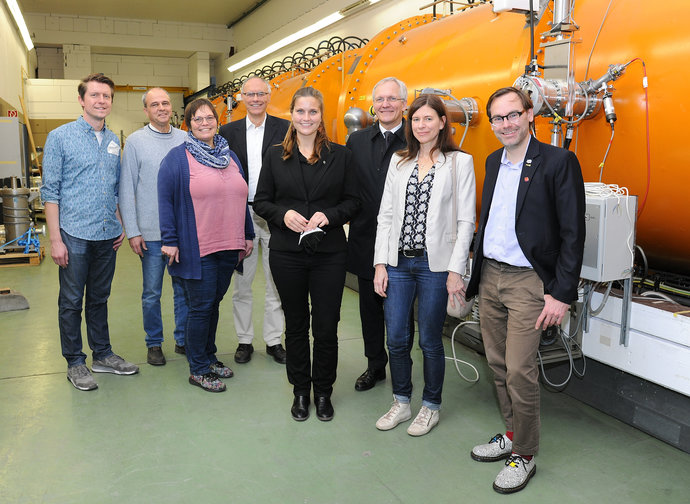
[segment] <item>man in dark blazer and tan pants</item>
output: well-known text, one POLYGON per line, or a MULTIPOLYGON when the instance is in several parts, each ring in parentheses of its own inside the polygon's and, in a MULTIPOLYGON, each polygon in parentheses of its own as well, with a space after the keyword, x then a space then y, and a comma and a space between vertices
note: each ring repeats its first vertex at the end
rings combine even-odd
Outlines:
POLYGON ((258 247, 262 247, 262 258, 266 287, 263 333, 267 353, 277 362, 285 364, 286 355, 280 339, 285 325, 279 297, 270 271, 268 245, 270 234, 266 221, 254 213, 252 206, 263 158, 270 145, 281 144, 289 126, 289 121, 266 114, 266 110, 270 97, 270 84, 259 77, 251 77, 242 84, 241 95, 247 111, 247 116, 243 119, 232 122, 221 127, 219 133, 228 141, 230 149, 235 152, 241 163, 249 188, 248 198, 256 236, 254 242, 255 253, 246 258, 243 263, 244 274, 234 276, 233 305, 234 322, 239 344, 234 357, 236 362, 241 363, 249 362, 254 349, 252 342, 254 334, 252 314, 252 285, 258 263, 258 247))
POLYGON ((488 363, 493 372, 499 404, 506 426, 506 433, 493 436, 487 444, 475 446, 470 454, 474 460, 486 462, 508 459, 492 485, 498 493, 512 493, 524 488, 536 471, 534 456, 539 448, 540 420, 540 395, 537 355, 542 329, 560 325, 571 303, 576 300, 585 238, 585 208, 584 185, 579 163, 573 152, 540 142, 529 133, 534 114, 531 99, 517 88, 501 88, 487 101, 487 112, 492 129, 504 147, 487 157, 479 226, 475 241, 472 274, 466 293, 468 299, 478 293, 481 331, 488 363))
POLYGON ((385 379, 385 369, 388 359, 385 347, 385 336, 383 312, 383 299, 374 292, 373 283, 374 274, 373 257, 378 213, 388 168, 392 154, 406 147, 403 113, 407 104, 407 90, 404 83, 393 77, 387 77, 376 83, 372 94, 373 106, 378 120, 372 125, 349 136, 346 145, 352 152, 360 190, 361 211, 351 220, 348 237, 348 257, 347 270, 358 276, 359 306, 365 352, 368 362, 366 371, 356 380, 355 387, 358 391, 370 390, 379 381, 385 379))

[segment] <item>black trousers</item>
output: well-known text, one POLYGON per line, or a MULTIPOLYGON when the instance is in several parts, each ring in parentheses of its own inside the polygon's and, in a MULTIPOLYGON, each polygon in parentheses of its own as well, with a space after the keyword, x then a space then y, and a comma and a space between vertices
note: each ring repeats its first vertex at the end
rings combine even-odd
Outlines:
POLYGON ((385 327, 383 309, 383 298, 374 292, 373 280, 362 277, 358 277, 359 301, 359 309, 364 345, 364 352, 368 362, 368 368, 375 371, 385 368, 388 361, 388 357, 385 346, 385 327))
POLYGON ((330 396, 335 382, 338 357, 337 325, 340 319, 340 310, 345 280, 346 262, 346 252, 320 253, 309 255, 303 252, 287 252, 271 250, 269 262, 275 284, 279 294, 285 318, 285 340, 287 356, 286 368, 288 380, 293 386, 294 395, 309 395, 313 385, 314 396, 330 396), (310 359, 309 331, 310 327, 310 303, 311 305, 311 327, 313 339, 313 359, 310 359))

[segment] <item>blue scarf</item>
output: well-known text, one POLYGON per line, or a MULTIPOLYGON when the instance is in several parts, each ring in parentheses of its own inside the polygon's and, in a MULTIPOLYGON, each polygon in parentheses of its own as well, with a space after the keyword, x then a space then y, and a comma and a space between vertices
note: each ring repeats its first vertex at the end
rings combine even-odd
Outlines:
POLYGON ((185 143, 185 147, 195 159, 198 162, 204 165, 218 169, 224 169, 229 165, 230 159, 230 150, 227 140, 222 136, 215 134, 213 139, 214 147, 212 148, 205 143, 199 140, 189 130, 185 143))

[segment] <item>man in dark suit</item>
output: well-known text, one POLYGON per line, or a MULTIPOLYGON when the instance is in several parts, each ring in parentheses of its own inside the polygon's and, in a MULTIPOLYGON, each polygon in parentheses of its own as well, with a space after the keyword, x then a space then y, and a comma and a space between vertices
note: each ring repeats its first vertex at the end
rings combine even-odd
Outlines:
POLYGON ((487 101, 487 112, 494 134, 505 147, 487 157, 479 226, 476 236, 472 274, 466 293, 468 298, 479 294, 480 326, 488 363, 493 372, 499 404, 507 429, 506 434, 497 434, 486 444, 475 446, 470 454, 474 460, 487 462, 508 459, 493 483, 493 489, 500 493, 512 493, 524 488, 536 470, 534 457, 539 447, 540 420, 539 416, 540 394, 538 379, 537 353, 542 329, 560 325, 571 303, 576 300, 585 238, 585 208, 584 185, 579 163, 573 152, 540 142, 529 133, 533 117, 533 106, 529 97, 513 87, 499 89, 487 101))
POLYGON ((393 153, 406 147, 403 113, 407 104, 407 88, 403 82, 393 77, 387 77, 376 83, 372 94, 373 106, 378 121, 366 129, 354 132, 349 137, 346 145, 352 152, 360 189, 361 211, 351 220, 348 238, 348 261, 347 270, 358 276, 359 304, 363 338, 368 365, 364 373, 356 380, 355 389, 359 391, 370 390, 379 381, 385 379, 385 369, 388 359, 385 347, 385 339, 383 309, 383 299, 374 292, 373 283, 374 274, 373 257, 378 213, 390 160, 393 153))
POLYGON ((258 263, 258 247, 262 248, 262 261, 265 277, 266 289, 263 332, 267 352, 277 362, 284 364, 286 359, 285 351, 281 343, 284 321, 280 301, 269 266, 269 252, 268 245, 270 234, 266 221, 254 213, 252 205, 262 163, 262 159, 269 147, 282 142, 289 126, 289 121, 266 114, 266 110, 270 97, 270 84, 259 77, 251 77, 242 84, 241 95, 247 111, 246 118, 221 126, 219 133, 228 141, 230 149, 236 153, 242 165, 249 188, 249 204, 256 234, 254 245, 255 253, 244 259, 244 273, 235 277, 233 297, 234 322, 239 344, 234 357, 235 361, 239 363, 249 362, 254 349, 252 342, 254 334, 252 318, 252 285, 258 263))

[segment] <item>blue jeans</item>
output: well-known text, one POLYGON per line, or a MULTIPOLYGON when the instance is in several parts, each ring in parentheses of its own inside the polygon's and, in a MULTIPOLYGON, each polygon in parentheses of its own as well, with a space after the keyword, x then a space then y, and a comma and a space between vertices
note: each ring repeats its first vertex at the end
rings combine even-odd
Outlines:
POLYGON ((85 240, 73 237, 61 230, 61 236, 68 253, 68 265, 64 268, 59 268, 59 279, 58 316, 62 353, 70 367, 86 363, 86 355, 82 352, 81 313, 84 304, 88 343, 94 360, 104 359, 113 353, 110 343, 107 316, 107 301, 109 296, 116 263, 116 252, 113 248, 113 239, 97 241, 85 240))
POLYGON ((183 288, 188 310, 188 314, 185 329, 185 347, 191 375, 202 375, 210 372, 210 365, 218 360, 215 355, 217 349, 215 343, 216 333, 219 315, 219 305, 229 287, 233 271, 238 262, 239 254, 237 250, 215 252, 201 258, 201 279, 180 279, 183 288))
MULTIPOLYGON (((162 346, 164 338, 163 333, 163 325, 161 313, 161 296, 163 280, 167 258, 161 254, 161 241, 146 241, 146 247, 141 258, 143 282, 142 297, 142 304, 143 324, 146 335, 145 340, 147 347, 162 346)), ((187 308, 181 283, 173 278, 174 310, 175 323, 174 338, 178 346, 185 346, 184 330, 187 316, 187 308)))
POLYGON ((447 272, 430 272, 427 256, 409 258, 399 255, 397 267, 387 266, 388 278, 387 296, 384 301, 384 315, 387 333, 387 344, 389 352, 389 363, 394 397, 401 402, 409 402, 412 391, 412 361, 411 357, 412 339, 409 329, 409 314, 413 307, 415 295, 418 301, 418 318, 419 344, 423 354, 424 376, 423 405, 433 410, 440 408, 445 369, 445 357, 442 339, 442 330, 446 315, 447 293, 447 272))

